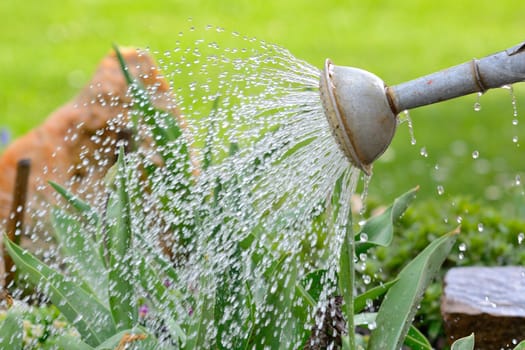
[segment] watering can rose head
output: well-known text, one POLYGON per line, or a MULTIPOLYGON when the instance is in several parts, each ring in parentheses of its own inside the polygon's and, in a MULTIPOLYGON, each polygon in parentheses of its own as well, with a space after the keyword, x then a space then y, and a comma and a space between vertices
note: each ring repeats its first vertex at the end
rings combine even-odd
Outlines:
POLYGON ((321 100, 332 131, 340 147, 352 164, 356 166, 369 175, 371 171, 371 165, 387 148, 391 142, 397 125, 396 116, 390 106, 385 93, 385 84, 379 77, 367 71, 355 68, 336 66, 328 58, 321 76, 320 85, 321 100))
POLYGON ((396 127, 396 114, 402 111, 478 92, 482 93, 489 89, 525 81, 525 41, 513 47, 481 59, 474 59, 465 63, 394 86, 386 86, 384 82, 374 74, 357 68, 337 66, 327 59, 320 80, 320 92, 325 114, 338 144, 351 163, 370 175, 372 163, 390 146, 396 127))

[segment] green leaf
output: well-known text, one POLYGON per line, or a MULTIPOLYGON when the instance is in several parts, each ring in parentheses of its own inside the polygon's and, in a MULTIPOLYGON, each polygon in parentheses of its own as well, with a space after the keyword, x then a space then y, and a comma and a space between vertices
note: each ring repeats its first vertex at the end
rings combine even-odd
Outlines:
POLYGON ((67 334, 58 337, 56 343, 58 350, 68 350, 72 349, 79 350, 94 350, 94 347, 91 346, 82 341, 78 336, 74 336, 67 334))
POLYGON ((457 340, 452 344, 451 349, 452 350, 473 350, 475 345, 475 340, 474 333, 472 333, 472 334, 466 337, 457 340))
POLYGON ((67 202, 81 214, 86 217, 89 221, 89 223, 95 225, 99 222, 99 218, 97 214, 88 203, 85 202, 67 190, 67 189, 52 181, 48 181, 49 185, 54 188, 56 192, 60 194, 67 202))
POLYGON ((190 350, 197 349, 203 349, 210 348, 211 344, 209 337, 209 327, 213 327, 214 315, 214 301, 215 295, 211 295, 205 291, 205 281, 201 281, 201 287, 202 289, 197 302, 197 309, 193 314, 193 319, 190 325, 190 329, 188 332, 188 339, 184 349, 190 350))
MULTIPOLYGON (((409 329, 406 337, 403 343, 407 346, 412 350, 431 350, 433 349, 431 345, 427 339, 417 328, 412 325, 409 329)), ((364 326, 371 329, 375 329, 377 326, 376 320, 377 318, 377 313, 362 313, 354 315, 354 321, 355 325, 364 326)))
POLYGON ((117 172, 115 180, 116 190, 111 194, 108 204, 106 221, 108 222, 107 228, 109 263, 109 271, 108 282, 110 287, 108 291, 110 310, 117 328, 119 330, 132 328, 137 322, 138 316, 138 311, 135 298, 134 287, 134 274, 131 251, 132 233, 130 208, 126 165, 124 159, 124 153, 121 146, 117 162, 117 172))
MULTIPOLYGON (((344 230, 344 236, 340 251, 338 280, 339 290, 340 293, 343 297, 344 302, 342 307, 343 309, 343 314, 347 320, 348 335, 354 327, 352 323, 353 322, 354 308, 353 310, 354 302, 355 271, 354 262, 354 246, 351 213, 347 213, 349 218, 346 226, 344 230)), ((355 347, 355 338, 350 335, 349 339, 351 348, 355 347)))
POLYGON ((256 338, 255 342, 262 348, 281 349, 286 349, 285 343, 297 340, 297 336, 298 326, 294 323, 295 319, 292 317, 293 303, 295 295, 297 272, 297 264, 290 255, 286 255, 278 260, 279 263, 273 270, 271 277, 268 282, 264 302, 266 306, 259 324, 260 326, 256 331, 256 338))
POLYGON ((248 308, 249 312, 249 319, 248 323, 251 325, 249 330, 248 331, 248 337, 247 337, 249 341, 245 344, 244 350, 249 350, 250 348, 252 338, 253 340, 253 336, 256 326, 256 304, 255 304, 253 296, 251 292, 250 287, 248 282, 245 283, 246 297, 246 304, 250 307, 248 308))
POLYGON ((393 237, 394 223, 406 210, 408 206, 415 197, 419 187, 416 187, 395 199, 392 205, 381 214, 368 220, 362 228, 355 238, 356 242, 356 255, 358 256, 366 251, 373 246, 388 246, 391 244, 393 237), (362 242, 360 238, 366 234, 367 238, 365 242, 362 242))
POLYGON ((524 340, 520 342, 513 350, 525 350, 525 340, 524 340))
POLYGON ((129 69, 118 47, 115 44, 114 47, 121 69, 130 88, 130 91, 133 98, 133 107, 139 111, 145 123, 152 127, 153 139, 158 149, 160 155, 165 162, 171 174, 180 173, 182 169, 188 179, 191 174, 189 170, 190 162, 189 147, 185 141, 179 142, 178 147, 174 147, 173 143, 179 139, 182 134, 182 131, 175 116, 165 111, 160 110, 153 105, 146 90, 138 80, 131 76, 129 69))
POLYGON ((130 85, 132 84, 134 80, 133 79, 130 73, 127 65, 117 45, 115 44, 113 45, 115 52, 116 56, 118 60, 123 74, 127 84, 130 85))
POLYGON ((247 297, 242 272, 243 261, 241 255, 241 248, 237 246, 227 269, 220 277, 216 293, 214 314, 217 331, 216 345, 218 349, 242 349, 246 347, 248 343, 251 325, 249 321, 248 316, 244 311, 250 306, 246 304, 247 297))
POLYGON ((107 272, 98 248, 95 243, 84 229, 78 220, 59 209, 53 209, 51 215, 51 221, 56 239, 59 243, 64 255, 68 257, 71 261, 70 266, 75 273, 82 279, 93 293, 105 304, 108 302, 107 293, 108 282, 107 277, 107 272))
MULTIPOLYGON (((181 317, 177 312, 178 308, 176 302, 181 302, 174 297, 182 298, 182 294, 173 287, 166 287, 163 278, 158 273, 160 269, 150 263, 149 264, 145 258, 142 258, 139 267, 139 272, 140 282, 144 290, 149 296, 155 306, 169 310, 170 310, 170 317, 166 318, 163 318, 169 328, 172 330, 171 335, 177 338, 181 343, 185 342, 187 337, 186 335, 180 326, 181 317)), ((165 315, 165 313, 161 313, 161 315, 165 315)))
POLYGON ((417 306, 421 300, 424 292, 430 282, 437 274, 443 262, 449 253, 459 233, 459 228, 445 235, 434 241, 403 269, 398 276, 399 280, 387 293, 382 303, 376 320, 377 328, 372 331, 368 348, 369 350, 392 349, 398 349, 403 342, 415 314, 417 310, 417 306))
POLYGON ((51 301, 77 330, 85 341, 92 346, 96 346, 116 332, 110 312, 96 297, 77 285, 74 281, 68 280, 65 276, 50 268, 31 254, 12 242, 6 237, 4 237, 4 243, 9 254, 12 258, 19 270, 27 275, 30 282, 36 286, 41 287, 51 301))
POLYGON ((23 349, 23 321, 21 316, 16 310, 10 309, 7 313, 7 315, 5 319, 2 323, 0 327, 0 349, 23 349))
POLYGON ((374 300, 380 297, 386 293, 399 279, 397 279, 388 282, 376 287, 372 288, 361 294, 357 296, 354 300, 354 314, 361 312, 365 308, 367 304, 367 300, 374 300))
POLYGON ((406 337, 403 343, 412 350, 432 350, 433 348, 428 340, 415 326, 411 325, 409 329, 406 337))
POLYGON ((100 231, 101 227, 101 221, 99 216, 88 203, 84 202, 75 195, 70 192, 65 188, 54 182, 49 181, 50 186, 54 188, 61 196, 81 214, 85 217, 89 225, 96 226, 97 230, 95 234, 95 240, 100 243, 98 250, 99 251, 98 255, 101 257, 104 267, 107 265, 103 257, 104 251, 104 246, 101 242, 103 238, 100 231))
POLYGON ((354 318, 354 324, 357 326, 364 326, 368 327, 373 324, 375 323, 377 317, 377 313, 373 312, 363 312, 365 313, 360 313, 355 315, 354 318))
MULTIPOLYGON (((212 117, 209 125, 204 147, 203 154, 202 169, 207 170, 213 162, 213 158, 212 151, 213 147, 212 143, 215 135, 217 131, 216 123, 212 117)), ((210 116, 213 116, 217 111, 219 106, 220 96, 217 96, 214 101, 210 112, 210 116)))
POLYGON ((331 282, 326 280, 327 270, 325 269, 319 269, 310 272, 305 275, 298 286, 300 287, 299 291, 302 293, 307 293, 308 297, 312 299, 309 303, 313 303, 314 307, 316 305, 324 288, 328 287, 327 284, 331 282))

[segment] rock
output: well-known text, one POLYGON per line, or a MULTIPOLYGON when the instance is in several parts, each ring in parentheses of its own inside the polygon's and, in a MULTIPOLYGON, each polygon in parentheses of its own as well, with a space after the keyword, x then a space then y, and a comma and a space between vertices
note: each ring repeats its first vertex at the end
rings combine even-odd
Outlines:
MULTIPOLYGON (((115 53, 109 53, 100 63, 90 82, 81 90, 77 96, 54 112, 40 125, 8 146, 0 157, 0 222, 3 228, 10 213, 17 162, 21 159, 26 158, 31 160, 31 172, 29 181, 26 223, 30 226, 36 227, 41 219, 38 214, 44 208, 49 208, 49 204, 54 202, 54 192, 48 184, 49 180, 68 186, 75 192, 80 192, 84 198, 103 192, 100 180, 115 160, 116 141, 123 135, 130 99, 127 95, 127 86, 115 53)), ((180 119, 180 115, 172 103, 173 99, 169 91, 169 85, 161 75, 152 58, 145 53, 134 49, 122 49, 122 54, 127 63, 132 75, 140 78, 143 84, 151 93, 152 99, 157 107, 170 111, 180 119)))
POLYGON ((445 283, 441 306, 441 311, 444 321, 445 332, 450 343, 457 339, 475 333, 476 349, 513 349, 516 344, 525 339, 525 267, 510 266, 508 267, 464 267, 451 269, 445 276, 445 283))

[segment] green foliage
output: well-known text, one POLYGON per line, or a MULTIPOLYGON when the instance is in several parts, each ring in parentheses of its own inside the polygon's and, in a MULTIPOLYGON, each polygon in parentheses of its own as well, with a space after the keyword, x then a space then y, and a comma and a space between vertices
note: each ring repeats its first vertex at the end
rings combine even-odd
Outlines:
POLYGON ((394 286, 390 288, 379 310, 377 319, 376 320, 377 326, 372 332, 369 348, 369 350, 391 348, 399 348, 404 340, 424 292, 431 281, 438 273, 441 265, 450 251, 456 239, 457 230, 434 241, 405 267, 398 276, 399 280, 394 286))
POLYGON ((136 275, 134 270, 133 257, 130 253, 132 246, 132 233, 131 216, 128 189, 127 171, 124 161, 124 153, 121 147, 117 163, 117 169, 115 183, 116 189, 111 194, 108 201, 106 222, 108 223, 107 232, 107 250, 109 258, 108 284, 112 287, 107 289, 109 298, 109 302, 111 311, 117 330, 123 330, 132 328, 137 322, 137 303, 135 297, 133 276, 136 275))
POLYGON ((11 309, 8 312, 6 317, 2 323, 0 330, 0 349, 21 349, 23 344, 23 327, 22 318, 20 314, 15 310, 11 309))
POLYGON ((459 339, 455 341, 451 348, 451 350, 473 350, 475 345, 474 338, 474 334, 469 335, 469 336, 459 339))
POLYGON ((23 273, 27 275, 30 282, 46 290, 49 298, 65 317, 79 332, 88 344, 95 345, 99 343, 115 332, 115 326, 111 320, 111 316, 109 311, 95 296, 72 281, 62 274, 50 268, 35 257, 12 242, 6 237, 3 238, 8 252, 17 266, 23 273))
MULTIPOLYGON (((207 193, 195 193, 189 148, 173 116, 155 108, 148 97, 148 93, 128 74, 126 63, 116 50, 136 108, 133 126, 147 125, 163 162, 162 166, 146 169, 146 174, 160 181, 135 182, 129 162, 136 154, 125 155, 121 147, 117 162, 107 175, 107 201, 100 215, 89 205, 57 184, 52 184, 74 212, 56 209, 52 218, 56 236, 69 263, 67 272, 54 270, 6 238, 6 247, 21 273, 27 275, 30 282, 42 290, 78 332, 79 338, 65 333, 56 340, 61 348, 96 349, 112 349, 125 343, 131 348, 188 349, 248 349, 261 346, 273 349, 288 349, 303 345, 311 334, 304 326, 313 322, 317 309, 324 302, 321 291, 330 283, 338 286, 337 291, 344 301, 341 307, 347 332, 340 341, 347 350, 366 345, 369 350, 399 348, 404 344, 416 349, 430 349, 429 341, 411 324, 422 296, 432 279, 439 275, 441 265, 448 255, 456 238, 456 232, 437 236, 422 252, 407 260, 406 266, 390 281, 357 294, 355 257, 392 247, 395 225, 414 198, 417 188, 398 197, 381 215, 369 219, 355 235, 350 209, 343 198, 349 187, 343 174, 325 211, 316 216, 329 219, 328 234, 342 235, 337 276, 327 277, 329 270, 303 270, 302 256, 285 251, 274 250, 260 241, 262 227, 255 227, 252 232, 245 233, 235 226, 235 218, 227 216, 218 223, 212 219, 224 209, 219 204, 228 199, 228 210, 242 212, 239 190, 240 178, 212 179, 215 187, 207 193), (170 225, 176 244, 188 248, 187 255, 174 264, 157 249, 141 220, 144 209, 143 196, 155 186, 163 188, 159 211, 186 218, 194 202, 208 205, 209 211, 195 211, 188 221, 170 225), (214 270, 206 255, 191 251, 191 240, 214 239, 220 230, 229 230, 223 243, 233 245, 224 258, 229 262, 223 270, 214 270), (202 271, 196 280, 179 279, 179 269, 191 258, 209 268, 210 275, 202 271), (372 331, 368 342, 354 333, 354 323, 367 325, 372 331), (382 304, 377 313, 368 313, 367 307, 374 302, 382 304), (199 237, 205 228, 211 232, 210 237, 199 237), (171 204, 172 198, 188 207, 171 204), (257 280, 246 277, 258 272, 257 280), (143 305, 148 311, 138 311, 143 305)), ((13 328, 19 334, 17 319, 12 316, 3 325, 5 330, 13 328)), ((206 152, 205 167, 213 166, 211 153, 206 152)), ((229 157, 235 157, 238 146, 232 143, 229 157)), ((277 220, 286 222, 290 213, 283 213, 277 220)))
MULTIPOLYGON (((498 209, 478 201, 467 198, 457 198, 452 201, 453 205, 445 208, 441 203, 432 200, 416 201, 397 222, 395 226, 396 234, 391 245, 387 247, 378 247, 373 250, 374 259, 367 259, 365 275, 375 276, 376 281, 388 281, 399 273, 407 261, 413 260, 417 253, 438 237, 439 233, 447 230, 451 223, 461 223, 461 233, 458 237, 455 245, 445 261, 438 276, 443 277, 447 269, 456 266, 490 266, 521 265, 525 264, 525 250, 520 247, 520 234, 525 231, 525 223, 515 218, 512 214, 508 215, 498 209)), ((440 311, 440 300, 442 288, 441 278, 437 278, 426 290, 416 317, 415 323, 428 336, 432 343, 444 336, 440 311)))
POLYGON ((394 236, 394 225, 398 218, 402 216, 409 205, 414 199, 419 188, 414 188, 395 200, 393 204, 386 209, 383 213, 368 220, 362 228, 357 237, 355 237, 356 241, 356 247, 355 252, 358 256, 366 251, 373 246, 379 246, 386 247, 390 246, 394 236))

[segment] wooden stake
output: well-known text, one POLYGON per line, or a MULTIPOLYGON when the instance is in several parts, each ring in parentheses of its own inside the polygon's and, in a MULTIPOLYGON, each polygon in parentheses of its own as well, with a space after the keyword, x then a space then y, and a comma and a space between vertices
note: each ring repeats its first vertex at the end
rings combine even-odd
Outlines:
MULTIPOLYGON (((17 244, 20 244, 20 239, 23 229, 23 223, 27 196, 28 184, 31 163, 30 159, 22 159, 18 161, 11 211, 8 218, 6 231, 8 239, 17 244)), ((5 271, 4 288, 8 287, 14 280, 14 272, 12 271, 14 263, 3 244, 3 254, 5 271)))

